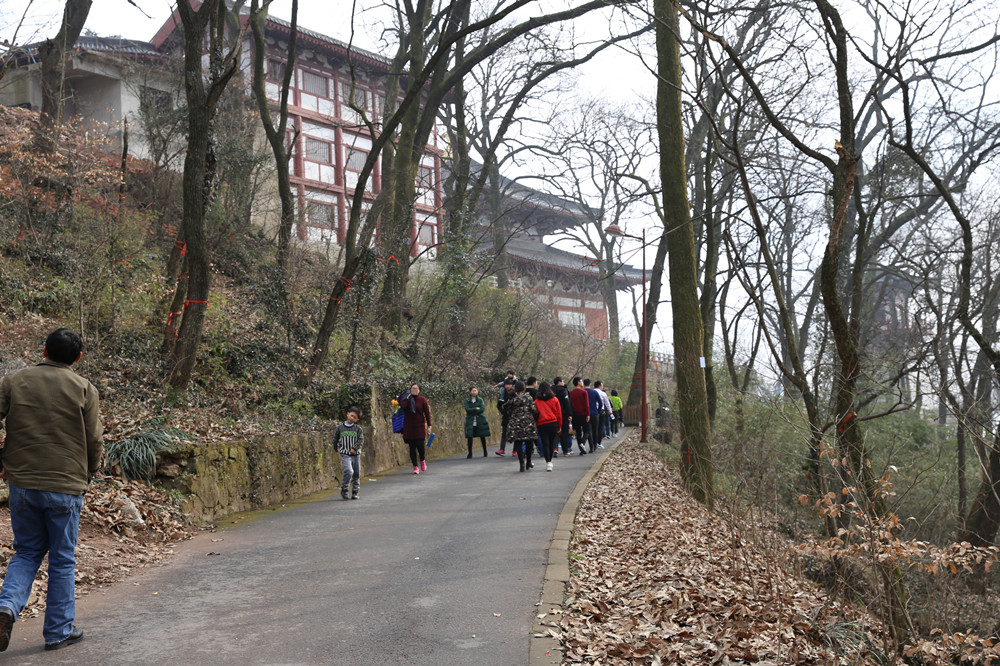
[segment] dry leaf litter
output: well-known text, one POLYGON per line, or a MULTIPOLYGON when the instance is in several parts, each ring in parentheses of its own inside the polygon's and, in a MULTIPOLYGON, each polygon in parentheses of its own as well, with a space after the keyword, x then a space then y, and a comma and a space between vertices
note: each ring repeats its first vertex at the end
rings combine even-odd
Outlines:
POLYGON ((745 542, 738 529, 696 503, 683 487, 680 477, 648 448, 624 443, 608 460, 584 494, 570 546, 571 577, 565 611, 551 613, 551 634, 562 641, 567 662, 594 664, 869 664, 867 647, 882 634, 879 624, 860 612, 840 605, 816 586, 794 576, 745 542))
MULTIPOLYGON (((196 531, 167 494, 145 483, 126 481, 112 477, 98 476, 84 497, 77 550, 76 587, 77 597, 120 581, 137 569, 162 562, 177 542, 192 537, 196 531)), ((44 613, 48 566, 43 563, 22 617, 33 617, 44 613)), ((8 561, 13 554, 9 510, 5 503, 0 509, 0 577, 5 576, 8 561)))

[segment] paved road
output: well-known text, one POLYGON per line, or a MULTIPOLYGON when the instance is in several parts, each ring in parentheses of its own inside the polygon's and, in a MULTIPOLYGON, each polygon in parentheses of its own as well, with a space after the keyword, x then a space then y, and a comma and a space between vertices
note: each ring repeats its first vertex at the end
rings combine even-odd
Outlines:
POLYGON ((98 592, 78 600, 77 624, 87 632, 84 642, 57 652, 42 652, 40 618, 17 622, 10 647, 0 661, 21 664, 295 664, 513 665, 526 663, 530 630, 541 588, 548 546, 557 518, 575 484, 597 459, 596 455, 558 457, 554 473, 544 472, 544 461, 530 472, 518 473, 516 462, 491 456, 431 461, 427 472, 415 477, 404 469, 363 483, 359 501, 343 501, 337 493, 248 520, 236 528, 202 534, 181 546, 169 564, 148 571, 109 590, 98 592))

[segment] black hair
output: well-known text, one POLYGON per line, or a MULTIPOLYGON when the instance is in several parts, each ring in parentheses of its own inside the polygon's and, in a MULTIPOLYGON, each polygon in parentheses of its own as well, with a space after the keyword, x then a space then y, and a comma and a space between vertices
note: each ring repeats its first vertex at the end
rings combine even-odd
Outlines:
POLYGON ((476 385, 470 385, 468 389, 468 392, 471 393, 471 390, 478 388, 476 385))
POLYGON ((512 369, 507 369, 506 372, 507 375, 514 375, 515 373, 516 372, 512 369))
POLYGON ((557 376, 553 378, 552 384, 554 385, 558 385, 562 380, 561 376, 557 376))
POLYGON ((596 380, 593 384, 594 388, 602 388, 603 386, 603 382, 599 380, 596 380))
POLYGON ((56 362, 71 365, 78 359, 83 349, 82 339, 78 333, 68 328, 60 328, 51 332, 44 343, 49 359, 56 362))
POLYGON ((514 385, 514 389, 515 393, 520 393, 525 391, 525 382, 518 380, 514 385))
POLYGON ((355 413, 358 417, 360 419, 362 415, 361 409, 357 406, 352 405, 347 408, 346 413, 355 413))
POLYGON ((584 387, 588 387, 591 385, 591 381, 589 378, 585 378, 584 380, 583 378, 583 383, 584 387))
POLYGON ((537 378, 533 376, 529 376, 526 381, 526 385, 529 385, 537 383, 537 378))
POLYGON ((542 381, 539 385, 537 394, 536 395, 536 399, 541 400, 548 400, 555 397, 551 389, 551 385, 547 382, 542 381))
POLYGON ((573 386, 577 386, 581 383, 581 379, 579 376, 575 376, 572 380, 572 384, 573 386))
POLYGON ((618 394, 617 390, 612 390, 611 393, 612 396, 618 396, 618 394))

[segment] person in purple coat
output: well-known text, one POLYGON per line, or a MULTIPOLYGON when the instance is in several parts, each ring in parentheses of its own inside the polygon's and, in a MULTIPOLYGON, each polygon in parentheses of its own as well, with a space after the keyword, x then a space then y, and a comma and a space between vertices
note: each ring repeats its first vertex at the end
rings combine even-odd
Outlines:
POLYGON ((415 475, 427 470, 425 440, 432 429, 432 420, 428 400, 420 394, 420 388, 419 384, 414 383, 408 392, 401 395, 398 399, 399 404, 404 412, 404 426, 401 434, 409 449, 409 453, 415 475))

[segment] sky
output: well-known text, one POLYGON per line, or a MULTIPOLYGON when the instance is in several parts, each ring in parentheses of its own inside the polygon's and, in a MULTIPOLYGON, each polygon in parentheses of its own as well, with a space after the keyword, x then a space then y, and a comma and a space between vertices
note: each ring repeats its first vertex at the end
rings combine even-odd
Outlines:
MULTIPOLYGON (((650 99, 654 93, 655 79, 639 59, 621 49, 613 48, 607 50, 579 71, 575 83, 581 95, 601 96, 611 101, 650 99)), ((84 31, 104 37, 114 36, 149 41, 172 14, 176 2, 165 0, 94 0, 84 31)), ((357 5, 353 43, 368 50, 380 50, 378 35, 379 16, 374 9, 364 9, 382 3, 377 0, 299 0, 299 24, 312 30, 345 41, 352 40, 350 13, 353 5, 357 5)), ((36 42, 56 34, 63 10, 64 0, 28 0, 26 7, 13 0, 0 0, 0 41, 17 44, 36 42)), ((599 39, 608 32, 607 19, 594 17, 577 20, 570 28, 578 38, 599 39)), ((619 313, 623 339, 637 340, 638 334, 632 322, 631 297, 628 292, 621 292, 619 313)), ((663 323, 653 331, 652 348, 669 352, 669 306, 662 304, 657 318, 663 323)), ((271 14, 287 21, 290 17, 291 0, 275 0, 271 14)), ((641 256, 636 253, 637 243, 626 240, 625 253, 633 266, 641 267, 641 256)), ((653 230, 659 223, 652 221, 627 227, 626 232, 640 236, 643 225, 653 230)), ((647 261, 651 266, 655 247, 647 249, 647 261)), ((542 4, 552 5, 553 0, 542 0, 542 4)), ((578 250, 561 244, 566 250, 578 250)))

